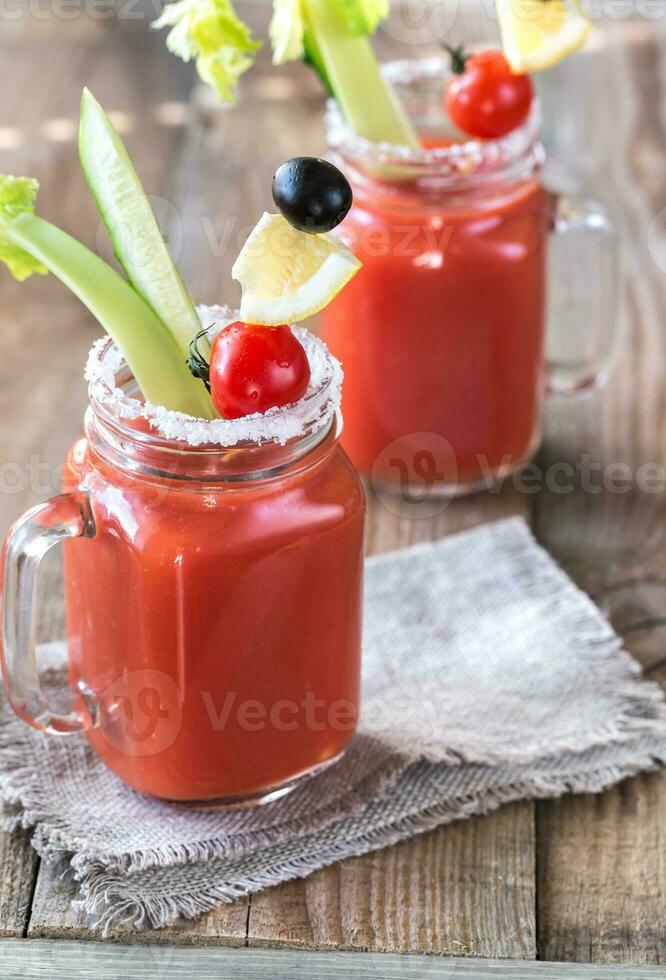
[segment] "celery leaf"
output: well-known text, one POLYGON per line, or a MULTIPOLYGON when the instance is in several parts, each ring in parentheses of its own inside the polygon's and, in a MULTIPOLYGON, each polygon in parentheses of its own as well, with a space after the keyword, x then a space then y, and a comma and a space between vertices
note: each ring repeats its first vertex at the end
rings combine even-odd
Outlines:
POLYGON ((16 280, 23 281, 34 273, 44 275, 48 274, 47 268, 27 251, 10 240, 3 231, 3 224, 23 213, 33 213, 35 201, 39 185, 38 181, 33 179, 0 174, 0 260, 6 264, 16 280))
POLYGON ((197 70, 202 80, 210 86, 222 101, 233 101, 235 87, 241 74, 251 66, 254 52, 260 47, 260 42, 253 39, 249 27, 238 18, 230 0, 178 0, 165 6, 160 16, 152 25, 156 29, 171 27, 166 43, 170 51, 185 61, 195 60, 197 70))
POLYGON ((297 60, 303 57, 305 52, 304 42, 305 24, 301 0, 274 0, 272 17, 269 28, 269 32, 273 53, 273 64, 282 64, 291 60, 297 60))

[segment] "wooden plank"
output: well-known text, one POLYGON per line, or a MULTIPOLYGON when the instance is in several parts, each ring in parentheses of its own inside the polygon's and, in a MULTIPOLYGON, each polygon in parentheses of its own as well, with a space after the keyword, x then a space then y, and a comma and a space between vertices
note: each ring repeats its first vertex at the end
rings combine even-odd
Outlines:
POLYGON ((156 976, 179 975, 196 976, 198 980, 293 980, 297 977, 316 977, 320 980, 422 980, 556 980, 661 980, 664 971, 656 967, 638 967, 588 966, 504 960, 474 960, 389 954, 320 953, 254 949, 226 950, 207 948, 188 950, 161 947, 114 944, 5 940, 0 943, 0 969, 5 980, 50 980, 57 975, 73 979, 94 976, 100 980, 147 980, 156 976))
POLYGON ((344 862, 297 881, 252 896, 249 935, 250 946, 283 946, 311 948, 443 953, 449 955, 485 956, 508 951, 530 959, 535 955, 533 817, 531 804, 516 804, 484 818, 474 818, 417 837, 386 850, 344 862))
MULTIPOLYGON (((666 142, 663 110, 664 24, 633 22, 607 25, 590 54, 577 57, 572 72, 555 77, 545 93, 552 112, 567 112, 570 125, 556 149, 566 154, 578 144, 577 162, 592 193, 600 185, 609 199, 622 204, 614 209, 625 270, 620 306, 622 345, 607 389, 584 402, 552 404, 547 413, 546 442, 539 461, 543 472, 563 461, 575 467, 588 455, 597 469, 600 492, 586 492, 579 479, 571 493, 542 492, 537 500, 536 525, 540 539, 604 608, 630 648, 656 680, 661 679, 664 656, 665 541, 664 492, 647 492, 639 474, 645 462, 662 467, 666 464, 663 418, 666 283, 648 248, 650 222, 663 206, 666 142), (620 463, 630 475, 625 491, 616 491, 610 481, 620 463), (596 152, 585 135, 594 127, 596 152), (614 149, 604 156, 599 149, 599 142, 614 149)), ((659 773, 632 779, 599 797, 567 797, 537 806, 537 839, 539 956, 546 959, 604 962, 666 962, 666 930, 664 926, 666 775, 659 773)))
MULTIPOLYGON (((90 920, 77 903, 79 895, 76 883, 69 877, 63 878, 64 867, 42 864, 37 880, 27 936, 32 939, 82 940, 99 938, 99 932, 91 927, 90 920)), ((246 939, 248 912, 248 900, 244 899, 230 905, 224 905, 198 918, 195 927, 189 921, 183 921, 165 929, 137 932, 127 928, 119 928, 113 931, 109 938, 134 942, 173 945, 209 944, 241 947, 245 945, 246 939)))
POLYGON ((28 835, 20 830, 13 833, 0 833, 0 937, 23 937, 27 928, 38 861, 36 853, 31 848, 28 835))
POLYGON ((538 806, 539 879, 540 954, 544 960, 561 959, 587 962, 662 963, 666 934, 663 918, 663 886, 666 879, 666 858, 663 843, 666 832, 666 783, 662 773, 630 779, 613 791, 597 796, 564 797, 538 806))

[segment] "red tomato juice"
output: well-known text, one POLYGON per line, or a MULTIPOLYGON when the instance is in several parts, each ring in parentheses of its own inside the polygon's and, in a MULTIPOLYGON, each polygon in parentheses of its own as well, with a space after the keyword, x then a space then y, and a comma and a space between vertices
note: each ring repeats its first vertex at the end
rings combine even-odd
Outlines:
POLYGON ((447 193, 436 199, 393 184, 388 194, 378 185, 355 187, 355 202, 341 233, 363 261, 363 269, 321 315, 321 335, 335 356, 342 361, 345 374, 343 444, 357 468, 384 483, 402 479, 404 459, 409 465, 425 450, 430 456, 428 468, 440 483, 453 489, 513 469, 531 455, 538 439, 543 366, 547 234, 550 222, 548 197, 537 178, 473 193, 447 193))

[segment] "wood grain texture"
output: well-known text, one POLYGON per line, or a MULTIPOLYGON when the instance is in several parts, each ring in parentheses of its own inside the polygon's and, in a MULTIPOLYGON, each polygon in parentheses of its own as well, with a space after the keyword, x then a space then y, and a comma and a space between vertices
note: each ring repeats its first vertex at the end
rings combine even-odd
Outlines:
POLYGON ((595 797, 568 797, 538 805, 540 954, 544 960, 562 959, 593 962, 662 963, 665 938, 663 888, 666 871, 666 815, 663 774, 652 774, 629 779, 614 790, 595 797))
POLYGON ((0 833, 0 938, 25 936, 28 924, 35 878, 37 871, 38 857, 30 845, 28 834, 20 830, 13 833, 0 833))
POLYGON ((475 960, 384 954, 336 952, 324 954, 278 950, 236 950, 206 949, 188 950, 150 946, 70 942, 22 941, 5 940, 0 943, 0 969, 5 980, 51 980, 58 975, 73 979, 93 976, 102 980, 150 980, 165 976, 196 976, 197 980, 291 980, 298 977, 326 980, 495 980, 657 980, 663 978, 663 971, 656 967, 591 966, 503 960, 475 960))
MULTIPOLYGON (((606 25, 603 45, 546 80, 544 96, 551 115, 576 103, 568 129, 553 134, 553 150, 591 193, 601 190, 613 206, 623 269, 619 303, 620 345, 608 387, 582 402, 553 404, 547 410, 545 440, 539 461, 543 473, 562 461, 576 469, 586 456, 595 465, 594 492, 576 475, 571 493, 545 488, 536 499, 535 524, 538 536, 574 577, 602 605, 630 649, 656 681, 663 676, 666 583, 664 489, 653 491, 640 474, 647 463, 663 474, 666 461, 664 409, 666 266, 660 267, 650 249, 652 221, 665 204, 666 136, 663 117, 665 24, 636 22, 606 25), (614 148, 611 154, 596 153, 585 136, 593 127, 596 140, 614 148), (583 90, 590 96, 581 100, 575 96, 583 90)), ((539 953, 542 958, 601 962, 666 963, 666 929, 664 925, 666 776, 662 773, 635 778, 598 797, 569 797, 537 805, 537 837, 539 953)))
POLYGON ((294 882, 252 896, 249 936, 250 946, 286 946, 313 948, 442 953, 461 956, 505 955, 535 957, 533 819, 532 804, 517 804, 484 818, 475 818, 422 835, 394 847, 324 869, 303 881, 294 882))
MULTIPOLYGON (((91 927, 89 918, 82 912, 77 904, 78 890, 71 876, 62 877, 66 870, 63 866, 42 864, 37 879, 27 935, 31 939, 86 940, 100 938, 99 932, 91 927)), ((115 940, 168 945, 202 945, 245 946, 246 940, 249 901, 244 899, 230 905, 224 905, 197 919, 195 925, 185 920, 165 929, 136 932, 129 929, 116 929, 109 938, 115 940)))

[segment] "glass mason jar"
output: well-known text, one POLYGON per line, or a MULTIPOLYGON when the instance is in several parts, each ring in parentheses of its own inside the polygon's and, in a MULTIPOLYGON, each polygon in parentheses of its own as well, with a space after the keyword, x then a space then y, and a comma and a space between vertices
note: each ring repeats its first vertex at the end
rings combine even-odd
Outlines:
POLYGON ((339 444, 339 366, 311 336, 319 354, 320 382, 298 406, 279 411, 254 433, 249 420, 192 421, 188 432, 174 413, 163 413, 162 430, 179 427, 180 438, 160 436, 143 418, 127 418, 120 406, 140 408, 133 379, 108 340, 91 357, 93 378, 83 437, 73 445, 65 465, 63 494, 25 514, 9 532, 4 550, 3 665, 7 693, 18 716, 46 733, 83 732, 100 759, 132 788, 164 799, 242 805, 273 799, 340 757, 355 729, 359 701, 364 500, 361 483, 339 444), (64 540, 69 681, 74 697, 70 713, 59 714, 38 675, 34 639, 35 572, 45 552, 64 540))
POLYGON ((578 392, 598 382, 610 353, 617 276, 612 231, 602 208, 597 204, 559 200, 545 190, 540 178, 545 155, 539 140, 540 112, 536 101, 526 124, 501 140, 461 142, 444 113, 443 96, 450 69, 442 58, 390 64, 385 68, 422 139, 422 150, 371 143, 350 132, 334 103, 329 104, 327 123, 329 151, 353 184, 354 206, 339 231, 364 263, 361 272, 320 316, 320 333, 345 370, 343 444, 355 465, 377 485, 398 484, 408 491, 462 492, 484 486, 510 473, 533 455, 540 440, 540 411, 543 391, 578 392), (548 340, 554 358, 546 367, 545 338, 548 239, 553 230, 563 239, 563 250, 584 291, 573 316, 570 283, 564 304, 553 289, 550 303, 557 301, 556 329, 548 340))

